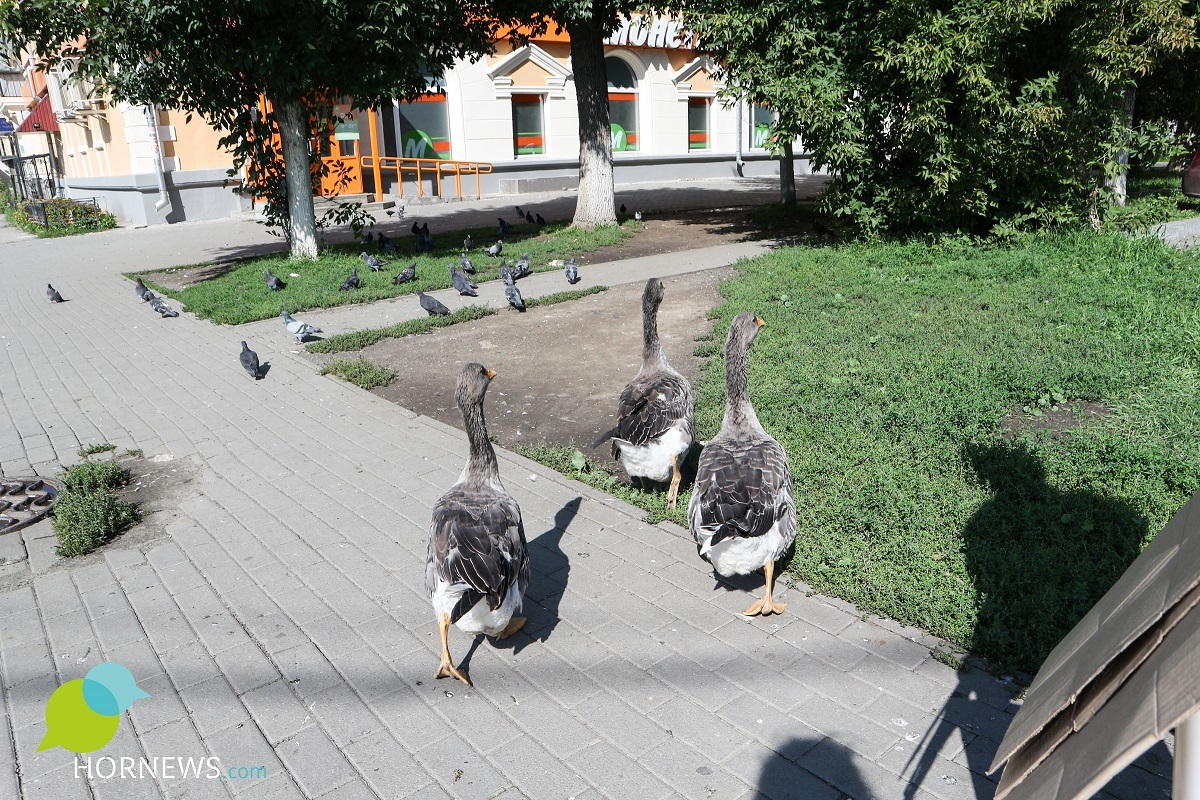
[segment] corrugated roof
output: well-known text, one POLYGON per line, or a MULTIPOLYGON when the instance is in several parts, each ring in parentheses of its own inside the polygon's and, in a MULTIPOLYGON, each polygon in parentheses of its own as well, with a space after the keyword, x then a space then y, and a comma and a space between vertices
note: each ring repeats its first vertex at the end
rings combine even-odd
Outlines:
POLYGON ((17 133, 48 132, 59 132, 59 126, 58 121, 47 97, 43 97, 31 114, 17 127, 17 133))

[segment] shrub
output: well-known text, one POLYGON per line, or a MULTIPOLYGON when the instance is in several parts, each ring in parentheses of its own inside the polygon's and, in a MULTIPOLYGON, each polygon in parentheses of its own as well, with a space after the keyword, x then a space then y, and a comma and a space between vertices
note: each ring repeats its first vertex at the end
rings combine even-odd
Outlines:
POLYGON ((100 209, 92 203, 87 203, 68 198, 53 198, 45 201, 26 200, 19 203, 10 215, 10 221, 24 230, 45 237, 54 237, 110 229, 117 225, 115 216, 100 209))
POLYGON ((68 491, 63 493, 53 510, 53 526, 60 543, 55 552, 60 556, 69 557, 87 554, 108 541, 122 530, 136 523, 141 518, 137 509, 106 491, 81 492, 68 491))
POLYGON ((82 494, 101 492, 110 492, 129 483, 131 476, 129 470, 114 462, 84 462, 64 471, 63 480, 67 491, 82 494))

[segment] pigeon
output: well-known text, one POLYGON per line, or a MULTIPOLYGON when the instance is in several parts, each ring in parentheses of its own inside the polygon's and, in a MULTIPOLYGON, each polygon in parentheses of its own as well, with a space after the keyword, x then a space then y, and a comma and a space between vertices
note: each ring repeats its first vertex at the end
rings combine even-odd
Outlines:
POLYGON ((146 302, 152 303, 159 298, 151 291, 147 290, 143 298, 143 299, 146 302))
POLYGON ((416 251, 420 253, 429 251, 433 245, 432 238, 425 233, 423 231, 417 241, 416 247, 416 251))
POLYGON ((264 269, 264 273, 266 281, 267 288, 272 291, 279 291, 286 287, 286 283, 281 281, 278 277, 272 274, 269 269, 264 269))
POLYGON ((380 270, 389 263, 364 251, 361 253, 361 257, 367 267, 376 272, 380 270))
POLYGON ((473 247, 473 241, 472 237, 469 233, 463 240, 463 247, 464 251, 470 251, 473 247))
POLYGON ((148 300, 149 289, 148 289, 140 278, 138 278, 135 287, 136 294, 140 301, 145 302, 148 300))
POLYGON ((175 317, 179 317, 179 312, 173 309, 164 301, 157 297, 150 301, 151 308, 156 312, 160 314, 160 318, 175 317))
POLYGON ((643 214, 640 210, 634 212, 634 219, 640 222, 643 218, 643 214))
POLYGON ((503 249, 503 244, 502 240, 498 240, 493 246, 489 247, 484 250, 485 254, 494 257, 499 257, 503 249))
POLYGON ((475 286, 454 264, 449 265, 453 287, 462 295, 470 296, 474 297, 478 296, 475 286))
POLYGON ((242 349, 240 356, 240 363, 247 373, 257 380, 261 378, 260 371, 260 364, 258 356, 256 352, 249 349, 246 341, 241 341, 242 349))
POLYGON ((535 215, 535 221, 538 226, 545 226, 546 222, 542 215, 539 213, 535 215))
POLYGON ((296 339, 297 343, 302 343, 307 336, 317 333, 322 333, 321 329, 299 320, 295 320, 287 311, 282 311, 281 316, 288 332, 296 339))
POLYGON ((435 298, 418 291, 417 293, 421 307, 428 312, 429 316, 440 315, 447 315, 451 312, 445 305, 435 298))
POLYGON ((55 303, 60 303, 64 301, 60 293, 52 287, 52 285, 48 283, 47 285, 46 294, 50 302, 55 303))
POLYGON ((384 249, 391 240, 387 236, 384 232, 380 232, 377 239, 378 244, 381 249, 384 249))
POLYGON ((368 245, 372 243, 374 238, 373 232, 368 232, 363 239, 363 244, 368 245))
POLYGON ((510 304, 520 312, 526 311, 526 307, 520 292, 517 286, 512 280, 510 275, 509 279, 506 283, 505 294, 510 304))
POLYGON ((518 261, 513 264, 513 277, 515 281, 531 274, 530 255, 527 251, 518 261))
POLYGON ((415 261, 393 278, 393 285, 399 285, 414 280, 416 275, 416 263, 415 261))
POLYGON ((535 220, 533 213, 527 210, 524 218, 528 224, 534 224, 535 220))
POLYGON ((420 236, 422 231, 420 226, 414 221, 412 226, 411 231, 414 236, 420 236))
POLYGON ((569 284, 573 285, 579 282, 580 278, 579 279, 578 266, 573 255, 565 267, 565 272, 566 278, 569 284))
POLYGON ((506 283, 512 282, 512 272, 508 264, 506 259, 502 259, 502 263, 499 267, 498 272, 500 279, 506 283))
POLYGON ((464 252, 461 257, 459 267, 464 273, 471 274, 476 273, 473 264, 464 252))
POLYGON ((390 255, 396 255, 398 252, 398 246, 389 238, 385 234, 381 232, 378 237, 379 247, 390 255))
POLYGON ((498 239, 503 239, 507 237, 509 225, 503 218, 498 218, 499 228, 498 239))
POLYGON ((627 213, 625 204, 622 204, 619 209, 619 213, 623 215, 627 213))
POLYGON ((422 223, 420 230, 421 235, 431 240, 432 239, 429 227, 427 223, 422 223))
POLYGON ((355 266, 352 270, 352 273, 348 276, 340 288, 340 291, 345 291, 359 287, 361 283, 355 266))
POLYGON ((524 215, 521 208, 519 206, 515 206, 515 212, 518 217, 523 217, 524 215))

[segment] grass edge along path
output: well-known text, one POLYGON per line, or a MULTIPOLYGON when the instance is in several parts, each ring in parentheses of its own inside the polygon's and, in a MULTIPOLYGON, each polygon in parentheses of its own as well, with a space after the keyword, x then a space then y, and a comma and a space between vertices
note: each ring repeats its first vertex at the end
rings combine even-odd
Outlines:
MULTIPOLYGON (((495 242, 495 227, 434 233, 434 249, 424 254, 413 254, 414 238, 404 232, 393 239, 401 251, 392 257, 375 246, 355 242, 325 246, 316 262, 297 261, 279 253, 237 261, 228 271, 180 290, 167 288, 147 277, 163 269, 125 273, 131 281, 140 277, 153 291, 178 300, 188 312, 220 324, 240 324, 274 318, 284 309, 293 314, 308 310, 371 302, 415 293, 442 290, 451 286, 448 264, 459 264, 462 240, 469 233, 476 243, 468 255, 477 271, 471 276, 476 283, 497 279, 500 260, 486 255, 480 249, 495 242), (390 262, 379 273, 365 267, 359 255, 364 251, 390 262), (417 279, 399 286, 392 283, 393 276, 415 261, 417 279), (272 292, 265 287, 264 269, 268 269, 287 285, 280 291, 272 292), (354 267, 358 270, 361 287, 343 292, 338 289, 354 267)), ((604 226, 588 231, 572 228, 565 222, 550 224, 536 231, 526 224, 514 227, 505 243, 503 257, 511 264, 528 251, 533 273, 562 270, 562 259, 619 244, 640 229, 640 223, 604 226)), ((171 272, 200 269, 220 261, 171 268, 171 272)))
POLYGON ((363 357, 352 359, 336 359, 324 365, 318 374, 325 375, 333 374, 368 391, 372 389, 388 385, 398 376, 395 371, 363 357))
POLYGON ((407 320, 382 328, 368 329, 333 335, 319 341, 306 344, 305 348, 309 353, 329 354, 361 350, 387 338, 400 338, 405 336, 426 333, 434 329, 483 318, 497 313, 495 309, 480 305, 469 305, 456 310, 450 314, 423 317, 407 320))

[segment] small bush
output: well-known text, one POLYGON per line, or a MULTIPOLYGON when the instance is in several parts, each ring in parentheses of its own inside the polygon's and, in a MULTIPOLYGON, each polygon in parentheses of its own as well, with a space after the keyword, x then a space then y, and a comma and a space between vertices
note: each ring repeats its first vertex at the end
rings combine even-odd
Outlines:
POLYGON ((136 523, 141 518, 137 509, 106 491, 81 492, 67 490, 60 498, 53 510, 53 526, 60 543, 55 552, 60 556, 69 557, 87 554, 111 539, 122 530, 136 523))
POLYGON ((323 367, 320 375, 334 374, 366 390, 387 385, 396 378, 396 372, 361 357, 356 359, 339 359, 331 362, 323 367))
POLYGON ((90 462, 85 461, 65 471, 62 477, 67 492, 82 494, 101 492, 110 492, 128 484, 131 478, 129 470, 112 461, 90 462))
POLYGON ((86 458, 92 455, 115 450, 117 446, 107 443, 89 445, 79 450, 78 455, 82 458, 86 458))
POLYGON ((116 224, 115 216, 100 209, 92 203, 85 203, 68 198, 55 198, 43 201, 21 201, 8 216, 11 222, 26 231, 45 238, 76 234, 113 228, 116 224), (45 223, 39 218, 44 209, 45 223))
POLYGON ((534 308, 580 299, 584 297, 606 291, 608 287, 604 285, 598 285, 586 289, 578 290, 569 290, 525 300, 526 308, 534 308))

